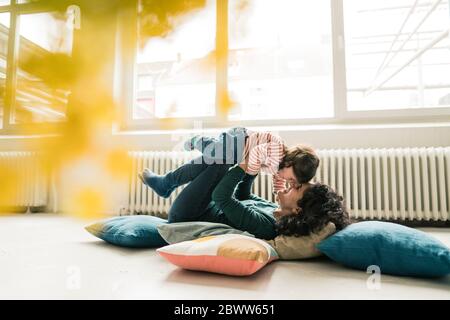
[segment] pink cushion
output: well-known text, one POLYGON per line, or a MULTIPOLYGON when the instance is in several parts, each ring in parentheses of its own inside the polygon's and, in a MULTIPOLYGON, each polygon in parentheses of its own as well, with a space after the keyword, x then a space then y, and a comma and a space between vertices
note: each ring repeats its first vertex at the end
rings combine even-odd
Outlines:
POLYGON ((204 271, 237 276, 244 276, 253 274, 272 261, 278 259, 276 251, 268 244, 262 240, 242 235, 227 234, 223 235, 206 237, 166 246, 156 250, 160 255, 173 264, 185 269, 191 270, 204 271))

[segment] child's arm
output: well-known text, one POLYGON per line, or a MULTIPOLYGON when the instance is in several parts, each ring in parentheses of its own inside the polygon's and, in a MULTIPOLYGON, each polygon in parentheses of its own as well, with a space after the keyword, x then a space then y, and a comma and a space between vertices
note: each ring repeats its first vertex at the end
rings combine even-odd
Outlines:
POLYGON ((257 146, 252 149, 249 154, 249 158, 248 165, 246 172, 250 175, 255 175, 259 173, 263 169, 269 173, 273 175, 273 192, 275 193, 285 190, 286 186, 286 181, 278 176, 279 165, 284 155, 284 148, 282 144, 276 143, 266 143, 257 146))

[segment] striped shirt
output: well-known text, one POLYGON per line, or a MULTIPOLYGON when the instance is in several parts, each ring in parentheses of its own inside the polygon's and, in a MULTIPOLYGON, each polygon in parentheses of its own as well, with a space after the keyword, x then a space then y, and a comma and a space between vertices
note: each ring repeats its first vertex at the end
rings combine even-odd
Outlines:
POLYGON ((287 182, 278 175, 279 167, 281 161, 284 156, 285 148, 284 143, 280 137, 269 132, 258 132, 247 130, 248 136, 245 144, 244 153, 244 158, 248 158, 247 174, 256 175, 261 171, 273 175, 273 191, 277 192, 285 189, 287 182))

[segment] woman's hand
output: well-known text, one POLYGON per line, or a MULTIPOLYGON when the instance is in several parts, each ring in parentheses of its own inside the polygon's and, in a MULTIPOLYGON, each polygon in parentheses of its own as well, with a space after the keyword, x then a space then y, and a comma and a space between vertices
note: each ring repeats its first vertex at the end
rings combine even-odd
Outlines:
POLYGON ((247 156, 239 165, 244 172, 247 172, 248 166, 248 161, 249 159, 248 154, 247 156))

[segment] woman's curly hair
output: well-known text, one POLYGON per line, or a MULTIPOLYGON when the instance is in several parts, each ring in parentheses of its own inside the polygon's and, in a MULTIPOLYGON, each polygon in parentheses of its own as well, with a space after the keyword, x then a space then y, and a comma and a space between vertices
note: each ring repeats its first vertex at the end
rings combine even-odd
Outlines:
POLYGON ((297 203, 301 211, 299 214, 293 214, 284 216, 277 221, 276 228, 278 234, 289 236, 304 236, 319 231, 330 222, 334 223, 337 230, 341 230, 351 223, 348 213, 343 202, 343 198, 336 193, 332 188, 324 184, 317 183, 305 191, 303 196, 297 203))

